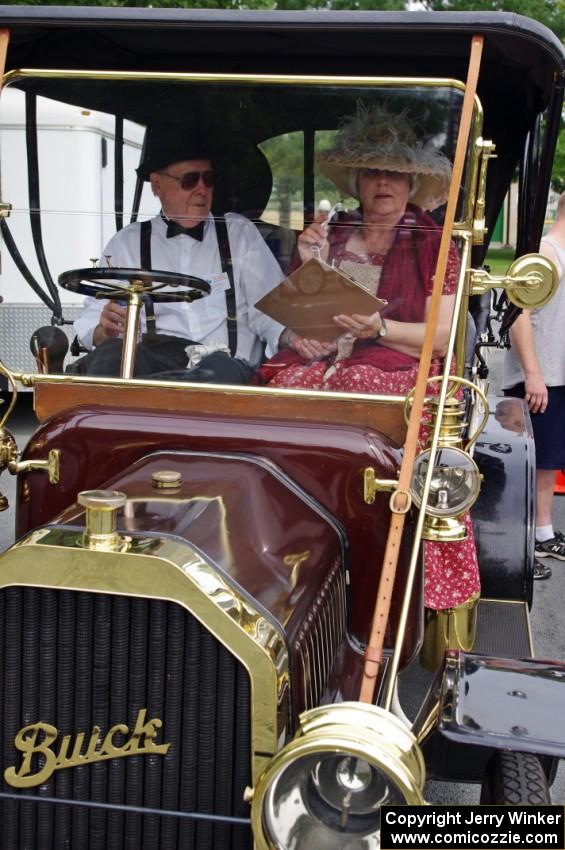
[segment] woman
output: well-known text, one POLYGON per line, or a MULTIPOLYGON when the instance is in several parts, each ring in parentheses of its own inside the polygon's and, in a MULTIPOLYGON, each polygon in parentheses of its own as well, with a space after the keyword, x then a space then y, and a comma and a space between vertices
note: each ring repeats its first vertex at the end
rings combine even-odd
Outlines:
MULTIPOLYGON (((452 168, 445 155, 419 141, 407 113, 392 113, 386 106, 376 105, 369 109, 358 103, 357 114, 346 120, 337 132, 331 149, 316 158, 321 172, 336 184, 343 194, 359 199, 359 210, 343 215, 331 227, 322 215, 300 235, 293 269, 314 256, 340 269, 387 303, 385 308, 370 315, 336 315, 333 322, 345 332, 332 346, 315 340, 292 339, 293 350, 283 349, 261 368, 256 382, 276 386, 387 394, 406 394, 415 386, 442 230, 428 213, 446 201, 452 168), (313 347, 317 345, 319 357, 311 359, 313 347)), ((455 607, 479 592, 478 566, 470 521, 467 517, 468 539, 452 544, 426 543, 426 606, 436 609, 455 607)), ((452 243, 448 257, 430 375, 440 374, 447 345, 459 269, 459 257, 452 243)), ((423 426, 420 438, 427 438, 426 430, 423 426)))
MULTIPOLYGON (((301 234, 291 271, 314 256, 338 268, 388 302, 382 313, 365 316, 336 315, 333 320, 345 333, 333 346, 325 346, 325 357, 312 361, 309 357, 314 340, 291 340, 296 351, 283 350, 260 370, 260 381, 273 386, 317 388, 330 390, 384 393, 405 393, 414 386, 442 230, 424 210, 434 209, 446 200, 452 166, 444 155, 419 143, 407 113, 394 114, 381 105, 368 109, 359 103, 357 114, 338 129, 332 148, 318 157, 319 170, 336 184, 342 193, 359 199, 360 209, 341 216, 336 224, 329 226, 322 215, 301 234), (302 341, 305 356, 300 357, 302 341)), ((435 342, 435 357, 431 374, 438 374, 448 337, 460 262, 454 245, 450 251, 435 342)))

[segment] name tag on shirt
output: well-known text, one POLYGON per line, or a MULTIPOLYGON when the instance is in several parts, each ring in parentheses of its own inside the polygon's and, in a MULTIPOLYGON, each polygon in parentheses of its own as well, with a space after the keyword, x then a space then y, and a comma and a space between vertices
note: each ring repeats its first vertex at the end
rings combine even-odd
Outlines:
POLYGON ((230 290, 230 285, 229 278, 227 273, 219 273, 206 277, 212 288, 212 293, 224 290, 230 290))

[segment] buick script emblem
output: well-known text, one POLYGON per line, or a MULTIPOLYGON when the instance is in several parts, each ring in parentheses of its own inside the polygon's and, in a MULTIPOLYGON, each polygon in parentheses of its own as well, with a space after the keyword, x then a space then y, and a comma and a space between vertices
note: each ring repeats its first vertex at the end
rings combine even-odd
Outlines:
POLYGON ((19 770, 12 766, 5 769, 4 776, 6 782, 15 787, 24 788, 39 785, 44 782, 57 770, 112 759, 145 754, 166 754, 172 744, 156 744, 154 740, 163 722, 157 718, 145 721, 147 709, 141 709, 138 714, 133 731, 127 741, 121 745, 114 743, 114 736, 120 734, 125 736, 129 734, 129 727, 124 724, 118 724, 110 728, 102 739, 100 726, 93 726, 85 749, 86 732, 79 732, 72 746, 72 735, 64 735, 58 748, 52 747, 60 733, 55 726, 41 722, 24 727, 17 734, 14 741, 15 746, 23 755, 19 770), (34 756, 39 757, 34 760, 32 767, 32 760, 34 756))

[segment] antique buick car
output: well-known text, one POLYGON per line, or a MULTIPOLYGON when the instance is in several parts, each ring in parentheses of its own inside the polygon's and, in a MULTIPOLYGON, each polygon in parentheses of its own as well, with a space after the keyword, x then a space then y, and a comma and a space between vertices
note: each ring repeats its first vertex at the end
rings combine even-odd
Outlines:
MULTIPOLYGON (((496 342, 489 332, 491 290, 504 290, 503 331, 523 308, 545 303, 556 288, 556 269, 538 253, 562 108, 565 56, 562 44, 542 25, 511 14, 282 13, 8 6, 0 8, 2 197, 2 376, 6 388, 0 437, 0 467, 17 477, 15 544, 0 556, 0 846, 5 850, 303 848, 379 848, 381 804, 424 804, 425 777, 479 783, 483 803, 543 803, 565 747, 565 731, 555 723, 565 710, 565 663, 534 660, 529 625, 533 570, 534 447, 526 406, 490 396, 484 346, 496 342), (409 245, 435 239, 429 293, 413 384, 391 394, 261 385, 225 385, 133 377, 140 313, 174 301, 190 314, 218 296, 208 276, 115 266, 103 246, 122 226, 157 215, 160 207, 134 170, 146 153, 147 131, 157 122, 177 134, 203 133, 215 143, 213 217, 235 212, 253 223, 280 275, 267 289, 290 287, 311 319, 326 309, 327 281, 339 277, 343 297, 360 284, 312 253, 316 274, 307 276, 296 258, 296 239, 313 219, 335 228, 364 212, 319 166, 350 116, 380 109, 414 120, 418 148, 450 162, 444 196, 424 215, 406 216, 398 239, 409 245), (120 377, 92 377, 79 371, 77 341, 66 352, 83 295, 128 305, 120 377), (457 604, 429 604, 428 554, 442 565, 463 543, 477 553, 481 589, 457 604), (493 277, 482 263, 514 175, 519 175, 515 260, 504 277, 493 277), (407 720, 399 701, 397 679, 416 660, 435 674, 413 722, 407 720), (18 391, 31 391, 40 427, 20 449, 7 426, 18 391), (452 307, 438 369, 434 341, 447 273, 452 307), (30 353, 15 353, 15 340, 32 319, 30 353)), ((449 572, 434 574, 441 592, 449 572)))

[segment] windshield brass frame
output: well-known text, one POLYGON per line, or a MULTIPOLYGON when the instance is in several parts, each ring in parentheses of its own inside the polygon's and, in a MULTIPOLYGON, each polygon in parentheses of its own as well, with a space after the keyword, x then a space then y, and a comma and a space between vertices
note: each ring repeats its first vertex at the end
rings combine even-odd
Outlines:
MULTIPOLYGON (((196 83, 211 82, 219 85, 248 84, 285 84, 317 87, 324 85, 344 87, 357 85, 378 88, 452 88, 464 93, 465 84, 459 80, 450 78, 392 77, 345 75, 320 75, 197 73, 109 71, 85 71, 70 69, 54 69, 22 68, 11 70, 3 75, 3 85, 30 79, 46 79, 89 80, 196 83)), ((470 160, 466 175, 464 212, 463 219, 454 223, 453 235, 465 236, 473 231, 473 218, 477 195, 477 183, 480 153, 476 145, 482 133, 483 111, 479 99, 475 97, 473 122, 469 147, 470 160)), ((457 373, 463 373, 465 354, 466 318, 469 295, 465 289, 460 314, 454 313, 453 321, 458 323, 456 354, 457 373)), ((369 404, 391 403, 391 396, 348 393, 338 393, 322 389, 318 394, 323 398, 338 398, 343 401, 361 398, 369 404)), ((465 275, 468 253, 463 249, 460 277, 458 287, 465 287, 465 275)), ((280 395, 280 388, 259 387, 255 388, 245 387, 245 391, 252 389, 261 394, 280 395)), ((22 377, 24 385, 31 386, 38 381, 38 377, 31 373, 22 377)), ((131 379, 113 378, 110 383, 131 384, 131 379)), ((184 383, 183 387, 193 391, 198 388, 198 384, 184 383)), ((301 391, 287 390, 285 394, 290 395, 301 391)), ((48 375, 49 380, 56 379, 62 376, 48 375)), ((70 383, 76 381, 76 377, 69 376, 70 383)), ((231 387, 225 392, 233 392, 235 388, 231 387)))

